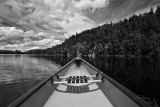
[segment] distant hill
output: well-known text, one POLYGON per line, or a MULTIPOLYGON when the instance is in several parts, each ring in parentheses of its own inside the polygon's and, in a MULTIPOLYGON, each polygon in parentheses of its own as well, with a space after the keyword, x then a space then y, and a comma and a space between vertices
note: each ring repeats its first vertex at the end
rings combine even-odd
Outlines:
POLYGON ((145 55, 159 55, 160 53, 160 6, 158 6, 155 12, 154 12, 152 8, 151 9, 148 13, 146 13, 138 15, 134 15, 131 17, 127 19, 122 20, 118 21, 120 22, 107 24, 88 30, 84 31, 78 34, 74 35, 68 39, 65 40, 62 44, 43 50, 32 50, 25 52, 28 54, 48 54, 61 55, 59 54, 68 55, 75 55, 78 49, 83 55, 93 55, 91 54, 103 56, 106 55, 138 55, 136 56, 145 55))

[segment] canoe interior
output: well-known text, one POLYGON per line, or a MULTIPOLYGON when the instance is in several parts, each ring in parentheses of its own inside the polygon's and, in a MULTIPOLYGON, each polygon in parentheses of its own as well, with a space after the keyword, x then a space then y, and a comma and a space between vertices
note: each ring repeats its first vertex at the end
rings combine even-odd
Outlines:
POLYGON ((74 59, 61 68, 57 73, 47 78, 34 87, 21 97, 19 98, 8 107, 18 107, 16 106, 25 107, 52 107, 50 106, 63 107, 64 105, 67 107, 74 106, 81 107, 81 106, 85 107, 94 106, 92 107, 97 107, 98 105, 102 107, 104 106, 113 107, 152 107, 136 95, 114 80, 108 76, 103 73, 99 70, 84 60, 78 57, 74 59), (87 76, 97 76, 90 79, 91 83, 86 83, 56 84, 55 85, 56 81, 64 81, 66 82, 64 78, 66 78, 70 76, 81 76, 81 78, 85 78, 84 75, 87 76), (101 80, 101 82, 93 82, 91 81, 96 81, 94 80, 101 80), (63 79, 59 78, 63 76, 63 79), (72 103, 70 104, 67 103, 72 103))

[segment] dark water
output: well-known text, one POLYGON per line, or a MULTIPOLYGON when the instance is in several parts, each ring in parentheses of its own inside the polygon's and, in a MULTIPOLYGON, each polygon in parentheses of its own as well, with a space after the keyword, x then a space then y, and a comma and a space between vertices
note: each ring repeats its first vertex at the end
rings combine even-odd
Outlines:
POLYGON ((133 92, 148 102, 155 107, 159 107, 160 105, 160 59, 146 58, 145 57, 141 58, 136 58, 122 57, 120 58, 116 57, 98 58, 94 58, 94 59, 85 57, 87 58, 83 58, 85 59, 93 65, 95 66, 106 74, 108 75, 133 92))
MULTIPOLYGON (((13 55, 0 55, 0 107, 5 107, 8 105, 35 85, 43 79, 48 76, 55 73, 62 66, 72 59, 72 58, 61 57, 43 56, 33 56, 19 55, 21 56, 13 55)), ((157 107, 160 105, 160 59, 142 58, 120 58, 114 57, 96 58, 92 58, 84 57, 85 61, 86 60, 117 81, 142 98, 149 102, 153 105, 158 105, 154 107, 157 107)))

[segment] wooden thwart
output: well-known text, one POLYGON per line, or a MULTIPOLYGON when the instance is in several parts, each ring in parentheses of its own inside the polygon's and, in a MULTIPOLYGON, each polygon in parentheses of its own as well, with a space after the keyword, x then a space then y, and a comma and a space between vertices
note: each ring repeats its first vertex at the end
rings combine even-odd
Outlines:
POLYGON ((63 80, 59 81, 54 81, 53 84, 73 84, 78 83, 76 84, 81 83, 90 83, 101 82, 101 80, 94 80, 92 79, 96 77, 96 75, 83 76, 79 76, 77 75, 75 76, 67 76, 61 77, 57 76, 61 79, 63 80))

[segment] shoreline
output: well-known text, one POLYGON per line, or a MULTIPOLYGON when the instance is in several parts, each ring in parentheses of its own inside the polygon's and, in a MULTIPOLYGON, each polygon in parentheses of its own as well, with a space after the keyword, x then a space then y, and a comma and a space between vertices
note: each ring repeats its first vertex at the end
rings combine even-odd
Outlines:
MULTIPOLYGON (((98 55, 94 56, 90 55, 82 55, 82 57, 94 57, 92 58, 97 57, 124 57, 137 58, 145 57, 152 58, 150 57, 155 58, 159 58, 160 56, 160 55, 155 56, 153 55, 138 55, 140 56, 134 55, 98 55)), ((52 56, 57 57, 55 56, 60 57, 77 57, 73 55, 67 56, 69 55, 59 55, 55 54, 57 55, 45 54, 0 54, 1 55, 28 55, 41 56, 52 56)))

